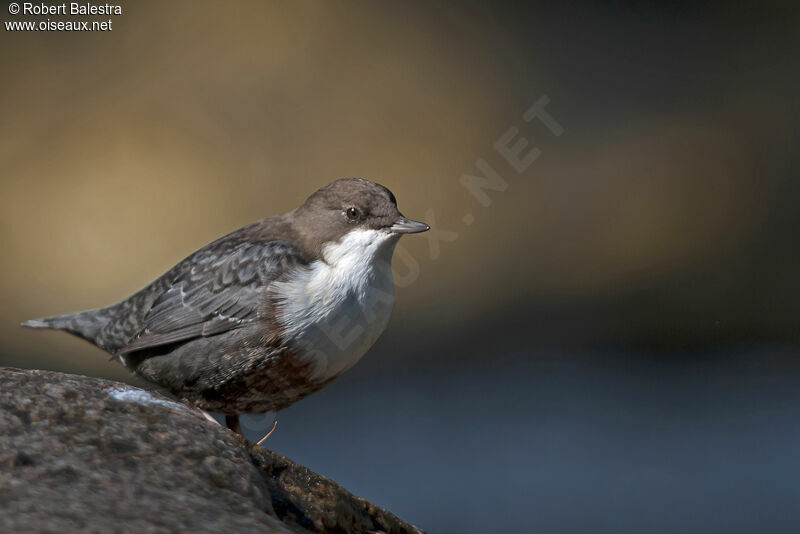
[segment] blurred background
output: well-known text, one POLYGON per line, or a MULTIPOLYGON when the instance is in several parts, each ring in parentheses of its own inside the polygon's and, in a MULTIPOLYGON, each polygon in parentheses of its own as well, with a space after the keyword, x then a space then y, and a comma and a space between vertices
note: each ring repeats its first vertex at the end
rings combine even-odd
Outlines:
POLYGON ((20 320, 109 305, 138 290, 194 250, 245 223, 292 209, 314 190, 337 177, 361 175, 390 187, 407 217, 429 221, 436 232, 404 239, 395 261, 398 283, 395 313, 386 333, 359 364, 325 389, 283 412, 268 445, 432 533, 489 532, 797 532, 800 527, 800 340, 798 103, 800 88, 798 10, 789 4, 751 4, 564 3, 518 4, 382 2, 136 2, 125 2, 109 33, 0 31, 0 246, 0 365, 60 370, 141 384, 99 350, 64 333, 23 331, 20 320), (516 172, 492 147, 512 126, 542 153, 524 173, 516 172), (485 159, 508 183, 505 191, 487 191, 489 206, 481 204, 458 180, 485 159), (540 121, 524 122, 522 114, 545 94, 548 111, 564 130, 557 138, 540 121))

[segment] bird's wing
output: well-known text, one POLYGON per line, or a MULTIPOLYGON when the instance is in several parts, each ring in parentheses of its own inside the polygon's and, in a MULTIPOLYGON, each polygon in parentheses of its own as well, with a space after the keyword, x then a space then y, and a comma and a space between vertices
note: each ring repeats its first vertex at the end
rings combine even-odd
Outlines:
POLYGON ((309 263, 310 256, 299 247, 285 240, 276 240, 259 243, 243 242, 230 244, 224 243, 200 251, 187 260, 187 267, 154 302, 144 319, 144 327, 118 353, 123 354, 148 348, 210 336, 247 325, 258 318, 264 307, 264 292, 269 283, 291 268, 309 263))

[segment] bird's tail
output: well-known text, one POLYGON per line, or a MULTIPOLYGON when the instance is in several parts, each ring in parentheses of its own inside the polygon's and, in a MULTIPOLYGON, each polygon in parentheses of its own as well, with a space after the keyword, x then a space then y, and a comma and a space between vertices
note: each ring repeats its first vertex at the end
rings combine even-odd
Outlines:
POLYGON ((102 329, 107 323, 109 319, 108 309, 97 309, 88 311, 68 314, 52 317, 29 320, 21 323, 22 327, 37 329, 44 329, 63 330, 86 340, 96 345, 100 346, 99 335, 102 329))

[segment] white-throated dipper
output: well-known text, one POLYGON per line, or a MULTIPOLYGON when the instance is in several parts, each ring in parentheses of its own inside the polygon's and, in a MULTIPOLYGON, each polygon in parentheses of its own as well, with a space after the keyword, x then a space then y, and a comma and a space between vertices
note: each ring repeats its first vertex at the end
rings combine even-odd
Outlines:
POLYGON ((136 374, 204 410, 226 414, 228 426, 238 430, 238 414, 272 412, 280 410, 318 390, 358 361, 387 327, 394 301, 394 285, 389 264, 396 244, 402 234, 424 232, 430 226, 406 219, 398 210, 394 196, 386 187, 357 177, 333 181, 310 196, 301 206, 287 213, 251 223, 199 249, 142 290, 119 303, 105 308, 29 321, 22 326, 65 330, 102 348, 136 374))

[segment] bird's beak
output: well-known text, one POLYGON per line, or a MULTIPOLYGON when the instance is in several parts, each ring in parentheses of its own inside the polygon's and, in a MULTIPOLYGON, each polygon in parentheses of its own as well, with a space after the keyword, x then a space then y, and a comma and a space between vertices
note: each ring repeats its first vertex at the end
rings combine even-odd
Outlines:
POLYGON ((409 220, 404 217, 401 217, 391 225, 389 229, 394 233, 407 234, 424 232, 430 229, 429 225, 425 224, 425 223, 409 220))

